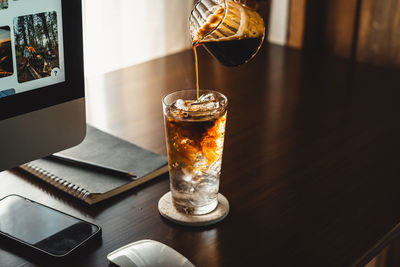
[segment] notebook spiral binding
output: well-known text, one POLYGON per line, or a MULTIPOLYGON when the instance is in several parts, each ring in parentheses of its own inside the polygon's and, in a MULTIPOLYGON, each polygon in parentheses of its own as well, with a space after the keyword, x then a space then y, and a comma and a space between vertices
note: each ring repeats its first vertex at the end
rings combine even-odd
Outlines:
POLYGON ((66 192, 67 193, 71 194, 75 197, 79 198, 83 200, 88 196, 90 195, 90 192, 87 190, 74 184, 67 181, 31 163, 27 163, 22 165, 21 164, 20 168, 32 174, 33 174, 46 182, 66 192))

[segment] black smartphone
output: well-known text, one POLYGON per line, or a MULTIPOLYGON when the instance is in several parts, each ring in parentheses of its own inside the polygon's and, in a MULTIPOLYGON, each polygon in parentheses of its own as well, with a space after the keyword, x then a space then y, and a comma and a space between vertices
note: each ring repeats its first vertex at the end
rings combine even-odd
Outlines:
POLYGON ((54 259, 62 259, 76 251, 92 242, 101 240, 101 227, 49 207, 17 195, 10 195, 0 199, 0 237, 9 244, 19 246, 18 252, 25 254, 34 253, 54 259))

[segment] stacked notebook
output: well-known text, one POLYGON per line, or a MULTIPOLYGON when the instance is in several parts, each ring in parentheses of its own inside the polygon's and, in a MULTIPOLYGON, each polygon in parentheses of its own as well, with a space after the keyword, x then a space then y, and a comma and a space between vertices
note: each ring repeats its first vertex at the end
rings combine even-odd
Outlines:
POLYGON ((137 186, 158 176, 168 171, 167 157, 152 152, 92 127, 88 125, 86 137, 82 143, 77 146, 63 151, 57 154, 64 156, 70 157, 121 170, 135 174, 136 178, 120 175, 91 168, 87 168, 79 165, 49 158, 39 159, 20 166, 24 170, 77 198, 81 199, 89 204, 93 204, 116 195, 137 186))

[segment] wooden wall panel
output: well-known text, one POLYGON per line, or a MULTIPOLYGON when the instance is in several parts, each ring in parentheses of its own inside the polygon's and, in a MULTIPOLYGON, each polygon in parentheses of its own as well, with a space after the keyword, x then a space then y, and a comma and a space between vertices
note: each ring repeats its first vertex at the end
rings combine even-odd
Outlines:
MULTIPOLYGON (((304 27, 303 48, 306 52, 317 53, 320 51, 323 51, 324 44, 325 28, 326 15, 325 13, 327 2, 320 0, 306 0, 305 11, 305 23, 304 27)), ((292 0, 297 1, 299 0, 292 0)))
POLYGON ((287 45, 291 47, 297 48, 301 48, 303 45, 303 40, 305 21, 305 12, 306 0, 291 0, 289 6, 289 12, 288 35, 288 41, 287 45))
POLYGON ((357 5, 359 0, 328 0, 327 3, 325 12, 326 16, 325 27, 325 33, 324 40, 325 50, 332 52, 337 55, 347 58, 351 58, 354 52, 353 49, 353 42, 355 42, 354 38, 356 34, 354 26, 357 25, 357 5))
POLYGON ((394 66, 400 66, 400 0, 291 0, 289 13, 288 46, 313 51, 320 50, 324 52, 332 53, 339 56, 365 62, 376 64, 394 66))
POLYGON ((353 52, 353 38, 355 34, 354 27, 356 25, 358 4, 360 0, 291 0, 290 4, 288 38, 288 46, 298 48, 302 48, 312 50, 323 48, 324 51, 328 51, 347 58, 352 57, 353 52))
POLYGON ((384 65, 395 65, 400 66, 400 0, 363 0, 361 6, 360 25, 358 38, 357 55, 357 60, 367 62, 384 65))

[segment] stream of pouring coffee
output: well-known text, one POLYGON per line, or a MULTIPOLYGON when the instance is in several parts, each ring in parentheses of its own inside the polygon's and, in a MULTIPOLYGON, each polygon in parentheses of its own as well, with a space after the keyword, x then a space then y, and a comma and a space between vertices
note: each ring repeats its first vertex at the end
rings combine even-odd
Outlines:
POLYGON ((199 79, 198 62, 198 58, 196 49, 197 45, 193 45, 194 56, 195 60, 195 66, 196 82, 196 87, 197 91, 196 98, 197 102, 199 102, 199 79))
POLYGON ((245 63, 249 60, 256 54, 262 43, 264 38, 264 23, 260 15, 256 11, 248 9, 238 3, 228 0, 227 3, 228 8, 224 18, 224 6, 217 9, 197 31, 194 35, 192 42, 195 60, 197 99, 199 99, 199 80, 198 57, 196 49, 198 45, 204 45, 207 50, 221 63, 226 66, 232 67, 240 65, 245 63), (214 30, 218 27, 217 31, 214 30))

